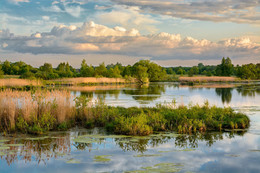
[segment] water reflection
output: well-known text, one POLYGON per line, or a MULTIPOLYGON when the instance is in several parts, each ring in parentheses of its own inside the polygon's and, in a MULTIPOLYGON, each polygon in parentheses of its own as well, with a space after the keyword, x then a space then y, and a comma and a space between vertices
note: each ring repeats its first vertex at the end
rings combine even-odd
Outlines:
POLYGON ((218 96, 220 96, 223 104, 226 103, 228 104, 228 102, 229 104, 232 98, 232 94, 233 88, 216 88, 215 91, 218 96))
POLYGON ((197 94, 203 95, 214 91, 220 99, 222 104, 229 104, 232 100, 234 95, 238 94, 243 97, 255 97, 260 95, 260 84, 256 83, 257 84, 212 84, 198 85, 190 86, 180 85, 176 83, 152 83, 148 85, 136 85, 110 86, 106 86, 72 87, 67 89, 73 90, 73 93, 77 95, 77 92, 88 97, 92 99, 99 98, 106 100, 108 100, 108 105, 112 101, 116 101, 120 105, 125 103, 125 101, 129 101, 133 100, 142 105, 149 105, 155 103, 154 101, 160 102, 161 101, 172 101, 175 97, 172 97, 171 100, 166 100, 170 97, 166 97, 175 93, 176 97, 184 95, 189 94, 189 93, 185 93, 187 87, 190 93, 197 94))
POLYGON ((131 95, 133 99, 138 101, 138 102, 142 104, 142 103, 146 103, 147 101, 151 102, 151 101, 155 100, 160 97, 162 93, 165 93, 165 85, 162 85, 156 84, 154 85, 145 85, 137 86, 137 88, 133 90, 129 90, 123 89, 122 92, 127 95, 131 95))
POLYGON ((191 135, 180 135, 173 133, 164 133, 150 136, 146 137, 135 137, 113 138, 99 137, 95 138, 94 142, 89 142, 83 143, 73 142, 72 138, 73 139, 85 135, 89 133, 89 131, 75 131, 71 133, 59 133, 42 137, 35 137, 25 136, 17 138, 6 138, 11 140, 7 142, 1 142, 0 148, 1 154, 1 160, 5 160, 8 165, 18 162, 18 160, 22 160, 26 162, 36 161, 38 164, 42 163, 46 164, 46 163, 50 158, 67 157, 71 152, 72 145, 77 150, 86 150, 90 152, 97 150, 98 146, 103 145, 112 141, 112 145, 119 147, 123 152, 129 151, 133 151, 137 152, 142 153, 146 152, 148 148, 152 147, 156 147, 162 144, 169 143, 170 141, 174 141, 175 147, 184 148, 190 147, 191 148, 197 148, 199 142, 205 141, 210 148, 216 141, 222 141, 224 136, 230 139, 238 135, 243 136, 245 131, 237 133, 232 132, 228 133, 222 133, 218 132, 210 133, 204 133, 206 134, 199 133, 191 135))
POLYGON ((46 161, 50 159, 50 158, 54 158, 61 157, 61 156, 69 154, 71 150, 70 147, 70 140, 69 135, 65 135, 61 134, 59 136, 53 135, 55 136, 37 137, 25 136, 22 138, 6 138, 11 140, 8 142, 0 143, 1 153, 1 160, 5 160, 8 165, 10 165, 16 162, 18 162, 18 160, 22 160, 26 162, 37 161, 38 164, 42 163, 46 164, 46 161))

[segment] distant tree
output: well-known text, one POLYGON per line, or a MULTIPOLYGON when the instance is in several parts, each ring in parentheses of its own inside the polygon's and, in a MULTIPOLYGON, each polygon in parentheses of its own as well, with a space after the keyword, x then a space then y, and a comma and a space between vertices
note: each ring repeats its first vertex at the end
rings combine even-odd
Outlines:
POLYGON ((6 60, 6 62, 5 60, 2 66, 2 69, 4 73, 5 74, 10 75, 11 73, 11 67, 10 62, 6 60))
POLYGON ((140 65, 139 64, 136 68, 136 71, 135 76, 140 83, 144 83, 149 82, 148 74, 147 72, 148 68, 144 66, 140 65))
POLYGON ((230 58, 228 56, 226 59, 223 57, 220 65, 218 65, 216 71, 216 75, 221 76, 231 76, 233 73, 233 65, 230 58))
POLYGON ((120 71, 118 66, 113 67, 115 68, 110 68, 108 71, 108 77, 116 78, 120 78, 123 76, 120 75, 120 71))
POLYGON ((193 76, 194 74, 198 74, 199 72, 199 68, 197 66, 193 66, 189 71, 188 74, 189 76, 193 76))
POLYGON ((4 76, 4 72, 2 70, 2 65, 0 63, 0 78, 3 78, 4 76))
POLYGON ((132 66, 131 65, 127 65, 123 70, 122 74, 124 78, 125 77, 128 76, 132 76, 133 75, 132 72, 132 66))
POLYGON ((102 63, 97 67, 95 69, 95 74, 96 78, 97 76, 101 76, 106 77, 107 75, 107 70, 105 65, 104 62, 102 63))
POLYGON ((57 66, 56 71, 58 73, 59 77, 72 77, 74 76, 74 72, 72 72, 76 70, 72 68, 74 67, 71 67, 68 62, 67 63, 63 62, 64 63, 61 63, 57 66))
POLYGON ((59 78, 59 75, 56 73, 54 73, 52 66, 50 63, 44 63, 44 65, 39 67, 39 69, 37 73, 34 75, 38 78, 47 79, 52 79, 59 78))

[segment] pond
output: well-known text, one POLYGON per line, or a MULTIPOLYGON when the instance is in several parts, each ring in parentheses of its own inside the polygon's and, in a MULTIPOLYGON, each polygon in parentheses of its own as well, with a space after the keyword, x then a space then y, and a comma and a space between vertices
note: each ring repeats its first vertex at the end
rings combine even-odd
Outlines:
POLYGON ((180 105, 197 104, 203 104, 207 99, 211 105, 221 106, 230 106, 236 110, 246 113, 249 117, 251 121, 250 128, 245 130, 218 132, 212 132, 181 135, 174 132, 165 132, 143 137, 139 137, 116 135, 106 133, 102 128, 87 129, 75 128, 65 132, 53 132, 40 136, 35 136, 19 134, 4 136, 0 136, 0 172, 95 172, 260 172, 260 83, 248 84, 211 84, 191 86, 183 86, 176 83, 152 83, 148 86, 137 86, 133 85, 127 86, 104 86, 70 87, 66 88, 76 95, 86 95, 94 101, 98 98, 103 98, 108 105, 129 107, 132 106, 154 106, 157 104, 167 104, 173 101, 180 105))

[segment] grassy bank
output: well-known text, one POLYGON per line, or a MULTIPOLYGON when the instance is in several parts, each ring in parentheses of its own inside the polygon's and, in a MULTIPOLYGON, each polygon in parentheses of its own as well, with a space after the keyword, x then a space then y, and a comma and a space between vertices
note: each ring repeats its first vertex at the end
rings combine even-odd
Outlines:
POLYGON ((5 132, 17 132, 39 134, 52 130, 66 130, 75 126, 80 126, 88 128, 99 127, 104 127, 109 131, 116 134, 137 135, 147 135, 157 131, 161 131, 174 130, 180 133, 190 133, 199 131, 202 132, 209 130, 215 130, 220 131, 226 129, 243 129, 249 127, 249 119, 245 114, 235 112, 230 108, 219 108, 214 106, 210 106, 207 102, 202 106, 197 105, 189 106, 177 106, 173 103, 169 105, 158 105, 152 108, 143 108, 133 107, 129 108, 119 107, 113 107, 105 105, 101 100, 94 102, 83 96, 74 98, 68 91, 61 91, 57 90, 49 91, 21 91, 23 92, 8 90, 0 91, 0 123, 1 121, 0 131, 5 132))

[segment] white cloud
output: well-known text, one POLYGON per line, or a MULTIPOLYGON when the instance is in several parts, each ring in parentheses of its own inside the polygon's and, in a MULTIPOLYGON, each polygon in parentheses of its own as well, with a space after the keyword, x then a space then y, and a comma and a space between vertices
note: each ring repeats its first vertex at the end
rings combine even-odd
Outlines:
POLYGON ((137 29, 130 29, 128 30, 122 27, 118 27, 110 28, 106 26, 97 24, 93 22, 88 22, 79 27, 73 25, 69 26, 62 25, 54 27, 50 32, 38 32, 30 36, 16 36, 8 31, 10 30, 2 30, 0 33, 0 44, 3 45, 4 43, 9 46, 2 47, 3 50, 24 53, 43 54, 47 53, 60 54, 87 54, 92 53, 113 54, 133 56, 138 56, 153 57, 154 60, 170 60, 174 59, 191 60, 189 59, 212 60, 225 56, 231 56, 233 59, 246 58, 260 59, 260 44, 252 42, 249 38, 236 38, 228 39, 217 42, 213 42, 204 39, 200 40, 190 37, 182 38, 180 34, 161 33, 146 35, 141 35, 137 29))
POLYGON ((48 16, 42 16, 42 19, 46 21, 50 20, 50 17, 48 16))
POLYGON ((190 1, 186 1, 182 0, 176 1, 165 0, 167 1, 153 0, 148 1, 146 0, 111 0, 118 4, 130 6, 137 6, 141 9, 149 12, 158 14, 167 15, 174 17, 186 19, 199 20, 205 21, 222 22, 247 23, 260 25, 260 16, 259 7, 260 5, 259 0, 246 0, 248 1, 240 0, 230 0, 226 1, 220 0, 190 1))
POLYGON ((127 28, 132 28, 132 27, 152 33, 156 32, 158 30, 155 26, 155 24, 161 23, 160 22, 156 20, 150 15, 146 14, 142 14, 139 8, 137 7, 133 7, 125 8, 124 6, 118 5, 117 6, 113 6, 113 10, 109 12, 104 11, 98 12, 95 16, 95 20, 103 24, 111 25, 112 24, 120 25, 127 28))
POLYGON ((8 2, 15 4, 19 5, 18 4, 20 3, 25 2, 27 3, 31 1, 27 0, 9 0, 8 2))

